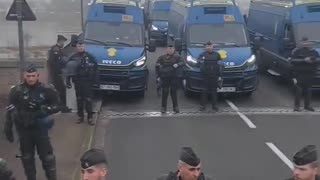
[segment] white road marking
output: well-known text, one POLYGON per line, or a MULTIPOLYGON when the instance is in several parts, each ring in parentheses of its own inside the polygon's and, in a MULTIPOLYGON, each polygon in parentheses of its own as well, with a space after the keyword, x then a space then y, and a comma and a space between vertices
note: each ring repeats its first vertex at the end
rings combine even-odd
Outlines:
POLYGON ((277 148, 274 144, 270 142, 266 142, 266 145, 281 159, 292 171, 294 167, 294 166, 292 162, 277 148))
POLYGON ((237 112, 237 113, 244 122, 251 128, 256 128, 256 126, 247 116, 240 112, 238 107, 233 103, 229 100, 226 100, 227 104, 235 111, 237 112))

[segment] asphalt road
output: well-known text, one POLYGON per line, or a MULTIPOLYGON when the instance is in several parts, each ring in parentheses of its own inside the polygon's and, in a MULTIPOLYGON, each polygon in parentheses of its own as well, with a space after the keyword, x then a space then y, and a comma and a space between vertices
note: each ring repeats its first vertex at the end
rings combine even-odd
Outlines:
MULTIPOLYGON (((175 115, 171 113, 164 115, 160 115, 160 99, 157 95, 155 88, 154 65, 157 57, 164 52, 164 48, 158 48, 156 53, 149 54, 148 65, 150 70, 149 89, 144 98, 137 98, 122 94, 105 95, 99 122, 105 125, 101 136, 110 161, 111 179, 122 180, 130 179, 135 180, 150 180, 171 170, 175 170, 177 163, 180 147, 185 146, 192 146, 199 155, 202 160, 203 171, 215 179, 224 180, 235 178, 242 180, 259 180, 284 179, 290 176, 292 164, 290 160, 294 153, 303 146, 309 144, 317 144, 320 148, 319 135, 319 109, 314 113, 306 112, 294 113, 291 109, 293 102, 292 88, 287 83, 274 77, 264 75, 260 77, 260 84, 258 90, 250 97, 229 96, 225 97, 221 96, 219 101, 220 113, 206 112, 202 113, 198 112, 199 104, 199 97, 186 98, 180 90, 179 95, 179 103, 182 113, 175 115)), ((318 94, 313 100, 314 107, 319 107, 320 99, 318 94)), ((171 111, 171 104, 167 106, 171 111)))

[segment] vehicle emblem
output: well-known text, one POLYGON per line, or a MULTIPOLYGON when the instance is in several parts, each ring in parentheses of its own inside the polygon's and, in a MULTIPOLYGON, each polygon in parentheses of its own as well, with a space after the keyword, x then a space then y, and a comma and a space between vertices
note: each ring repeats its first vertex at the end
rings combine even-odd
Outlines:
POLYGON ((114 48, 110 48, 109 50, 108 48, 108 55, 111 57, 115 57, 117 52, 118 51, 114 48))

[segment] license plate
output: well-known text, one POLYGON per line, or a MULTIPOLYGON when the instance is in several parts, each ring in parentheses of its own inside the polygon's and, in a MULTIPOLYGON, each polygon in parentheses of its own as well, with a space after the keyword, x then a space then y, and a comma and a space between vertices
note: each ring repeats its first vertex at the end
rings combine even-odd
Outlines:
POLYGON ((234 87, 221 87, 223 88, 218 88, 217 91, 220 92, 235 92, 236 90, 236 88, 234 87))
POLYGON ((120 86, 118 85, 100 85, 100 89, 107 90, 114 90, 119 91, 120 90, 120 86))

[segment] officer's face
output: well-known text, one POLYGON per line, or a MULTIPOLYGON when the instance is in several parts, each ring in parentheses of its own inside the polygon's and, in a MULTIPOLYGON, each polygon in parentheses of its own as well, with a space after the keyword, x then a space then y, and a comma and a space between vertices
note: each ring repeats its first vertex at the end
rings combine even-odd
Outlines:
POLYGON ((166 52, 167 54, 172 55, 175 53, 175 48, 173 47, 167 47, 166 52))
POLYGON ((182 179, 183 180, 197 180, 201 173, 201 164, 200 164, 197 166, 196 167, 188 165, 189 164, 185 164, 179 167, 179 175, 182 179))
POLYGON ((107 175, 107 169, 99 166, 94 166, 90 167, 86 169, 82 169, 81 171, 82 175, 82 179, 85 180, 103 180, 107 175))
POLYGON ((31 73, 25 72, 24 75, 24 79, 26 83, 30 86, 32 86, 36 84, 38 82, 39 78, 39 74, 36 72, 31 73))
POLYGON ((66 41, 61 41, 63 40, 59 41, 58 40, 58 45, 62 47, 64 46, 65 42, 66 41))
POLYGON ((214 47, 212 46, 214 45, 206 45, 206 50, 209 52, 213 52, 214 47))
POLYGON ((300 166, 295 166, 293 171, 294 177, 295 180, 312 180, 317 174, 318 168, 312 167, 309 163, 308 165, 300 166))
POLYGON ((77 48, 77 52, 84 52, 85 51, 85 47, 84 44, 77 44, 76 47, 77 48))

